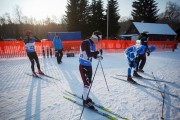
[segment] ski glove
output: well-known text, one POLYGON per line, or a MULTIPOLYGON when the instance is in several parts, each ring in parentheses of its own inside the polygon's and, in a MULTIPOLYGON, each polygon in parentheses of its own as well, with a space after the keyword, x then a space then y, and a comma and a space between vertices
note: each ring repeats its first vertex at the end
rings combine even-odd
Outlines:
POLYGON ((132 67, 134 66, 134 61, 130 61, 129 66, 132 67))
POLYGON ((93 53, 93 57, 96 59, 97 59, 99 52, 100 51, 96 51, 93 53))
POLYGON ((147 52, 147 56, 150 56, 150 52, 147 52))

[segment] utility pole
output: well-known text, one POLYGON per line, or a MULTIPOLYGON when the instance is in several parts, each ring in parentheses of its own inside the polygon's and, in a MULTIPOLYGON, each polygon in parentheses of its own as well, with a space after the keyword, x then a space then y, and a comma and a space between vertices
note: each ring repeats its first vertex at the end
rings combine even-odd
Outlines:
POLYGON ((109 31, 109 0, 107 0, 107 41, 109 37, 108 33, 109 31))

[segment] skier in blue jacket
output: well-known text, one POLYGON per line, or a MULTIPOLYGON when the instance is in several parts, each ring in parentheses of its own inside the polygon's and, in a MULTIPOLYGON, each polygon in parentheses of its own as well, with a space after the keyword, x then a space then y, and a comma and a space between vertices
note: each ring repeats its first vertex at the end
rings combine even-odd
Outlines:
POLYGON ((55 55, 57 58, 57 62, 58 64, 62 63, 63 51, 62 53, 63 49, 62 41, 58 35, 58 33, 56 33, 54 39, 53 38, 53 43, 55 51, 55 55))
POLYGON ((37 54, 35 50, 35 42, 41 42, 37 37, 33 36, 33 34, 31 30, 27 30, 25 31, 25 35, 26 35, 24 39, 25 47, 27 54, 27 55, 29 58, 29 59, 31 62, 32 75, 36 77, 38 77, 38 76, 35 71, 34 66, 34 61, 35 61, 37 65, 38 71, 40 74, 44 74, 40 68, 39 60, 37 54))
POLYGON ((128 69, 128 75, 127 80, 132 83, 137 83, 132 79, 131 74, 132 67, 134 69, 133 72, 133 76, 136 77, 143 77, 139 75, 136 70, 138 69, 136 69, 137 67, 137 59, 139 56, 140 55, 145 54, 147 52, 153 52, 155 49, 155 47, 153 46, 148 47, 149 51, 147 51, 147 47, 143 45, 139 45, 139 41, 137 41, 137 44, 129 47, 129 48, 126 49, 124 53, 125 53, 125 55, 127 58, 129 66, 128 69))

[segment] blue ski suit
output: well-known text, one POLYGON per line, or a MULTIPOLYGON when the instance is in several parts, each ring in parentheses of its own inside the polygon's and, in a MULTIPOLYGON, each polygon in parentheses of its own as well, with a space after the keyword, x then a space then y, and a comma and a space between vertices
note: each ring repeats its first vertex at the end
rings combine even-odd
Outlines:
POLYGON ((136 58, 140 55, 145 54, 147 48, 145 47, 147 46, 141 45, 135 45, 131 46, 124 51, 125 55, 127 58, 129 67, 128 68, 128 76, 131 76, 131 70, 133 67, 134 71, 136 71, 137 63, 136 58))

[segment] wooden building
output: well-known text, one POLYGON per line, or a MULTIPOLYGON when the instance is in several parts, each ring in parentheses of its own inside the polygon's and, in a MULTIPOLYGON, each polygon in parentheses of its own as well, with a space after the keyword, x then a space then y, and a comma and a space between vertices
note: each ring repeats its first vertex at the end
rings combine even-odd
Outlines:
POLYGON ((149 36, 149 40, 158 41, 175 41, 176 39, 177 34, 176 33, 168 24, 151 23, 133 22, 132 22, 131 26, 130 26, 125 35, 129 35, 130 33, 130 35, 134 34, 135 35, 139 35, 139 34, 144 32, 142 31, 148 31, 149 36))

